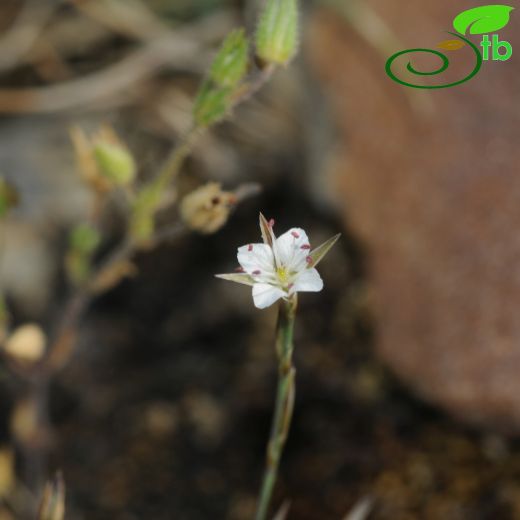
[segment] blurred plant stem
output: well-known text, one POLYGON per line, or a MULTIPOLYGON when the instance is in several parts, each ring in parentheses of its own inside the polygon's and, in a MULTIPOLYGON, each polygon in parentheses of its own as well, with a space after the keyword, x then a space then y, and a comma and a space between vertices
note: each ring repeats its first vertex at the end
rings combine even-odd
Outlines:
MULTIPOLYGON (((151 237, 141 241, 132 237, 128 234, 114 252, 92 272, 88 280, 76 290, 67 304, 53 342, 49 350, 47 358, 53 371, 59 369, 68 359, 79 319, 93 297, 101 292, 103 279, 118 266, 128 262, 138 250, 149 249, 165 241, 175 239, 187 230, 181 223, 168 230, 156 230, 151 237)), ((183 165, 185 160, 191 153, 198 139, 213 126, 220 121, 216 121, 213 125, 206 127, 194 125, 172 150, 160 168, 156 176, 148 185, 163 191, 174 181, 183 165)), ((277 68, 269 65, 259 72, 257 76, 244 85, 233 101, 231 109, 250 99, 271 77, 277 68)), ((115 285, 117 278, 111 286, 115 285)))
MULTIPOLYGON (((165 228, 157 229, 152 225, 150 234, 141 237, 132 234, 130 225, 120 244, 96 267, 91 270, 86 280, 75 288, 65 305, 44 358, 34 368, 32 375, 36 383, 31 386, 30 397, 37 411, 37 427, 45 439, 49 438, 50 422, 48 415, 48 394, 52 379, 70 360, 74 353, 79 323, 89 305, 95 297, 113 287, 132 271, 131 259, 138 251, 151 249, 162 243, 176 239, 188 230, 182 222, 165 228)), ((231 102, 228 113, 208 126, 195 125, 172 150, 152 180, 141 189, 160 196, 144 211, 152 223, 157 213, 163 208, 162 196, 176 179, 186 159, 192 151, 198 139, 212 127, 227 117, 231 110, 254 95, 272 76, 277 67, 268 65, 240 88, 231 102)), ((294 317, 295 300, 287 308, 280 320, 279 356, 285 371, 281 380, 278 411, 280 427, 287 429, 292 407, 294 372, 290 366, 292 347, 292 321, 294 317)), ((36 447, 26 451, 26 465, 30 474, 33 491, 38 492, 46 477, 47 442, 43 442, 36 447)), ((273 469, 267 476, 265 507, 268 505, 284 438, 280 432, 273 445, 273 469)), ((97 208, 93 224, 97 225, 103 208, 97 208)), ((246 195, 240 195, 240 187, 235 198, 237 202, 246 195)))
POLYGON ((200 128, 195 127, 188 132, 179 145, 172 149, 165 161, 159 172, 155 182, 164 190, 168 188, 168 186, 175 178, 179 172, 185 160, 191 152, 201 130, 200 128))
POLYGON ((297 298, 295 293, 289 300, 281 300, 279 307, 276 341, 276 349, 278 360, 278 383, 275 407, 269 442, 267 448, 266 465, 255 518, 257 520, 266 520, 272 495, 277 476, 278 468, 290 427, 294 403, 295 391, 295 370, 292 364, 293 342, 293 334, 295 317, 297 305, 297 298))

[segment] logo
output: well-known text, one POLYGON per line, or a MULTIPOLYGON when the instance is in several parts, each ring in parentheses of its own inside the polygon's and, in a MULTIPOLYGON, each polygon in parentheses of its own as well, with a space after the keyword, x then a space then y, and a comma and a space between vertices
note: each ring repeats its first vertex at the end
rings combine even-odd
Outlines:
POLYGON ((508 24, 511 11, 515 8, 504 5, 486 5, 467 10, 457 15, 453 21, 453 26, 456 32, 446 31, 455 38, 438 43, 437 48, 446 51, 456 51, 468 46, 474 59, 474 68, 462 79, 443 84, 433 85, 416 84, 398 77, 394 71, 396 60, 405 55, 412 53, 427 53, 435 56, 441 60, 440 66, 432 71, 421 71, 414 67, 410 61, 406 64, 406 70, 413 75, 426 77, 440 74, 448 69, 450 61, 446 54, 438 50, 423 48, 417 48, 405 50, 395 53, 387 60, 385 68, 387 75, 393 80, 405 86, 422 89, 436 89, 452 87, 463 83, 474 77, 480 70, 484 60, 505 61, 511 58, 513 50, 509 42, 500 40, 498 34, 492 34, 504 27, 508 24), (470 35, 483 35, 479 47, 466 36, 466 32, 470 35))

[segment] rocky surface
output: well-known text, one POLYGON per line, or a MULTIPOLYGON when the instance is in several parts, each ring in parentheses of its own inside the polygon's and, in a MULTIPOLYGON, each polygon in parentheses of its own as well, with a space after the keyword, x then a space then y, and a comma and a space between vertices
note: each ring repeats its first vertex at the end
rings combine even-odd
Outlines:
MULTIPOLYGON (((429 91, 407 88, 391 81, 384 73, 385 60, 396 51, 417 46, 435 48, 457 13, 473 6, 465 1, 454 6, 450 1, 411 3, 400 0, 385 5, 374 1, 363 4, 386 22, 400 43, 383 52, 379 40, 365 37, 329 12, 316 17, 308 47, 322 79, 333 98, 345 149, 335 167, 344 199, 345 215, 350 227, 362 239, 369 253, 373 302, 376 317, 378 354, 422 396, 471 421, 520 432, 520 320, 517 315, 520 304, 520 186, 519 165, 520 109, 517 97, 520 84, 520 71, 513 58, 507 62, 485 62, 481 71, 473 80, 453 88, 429 91)), ((520 49, 520 33, 514 28, 515 12, 508 27, 500 31, 500 37, 520 49)))

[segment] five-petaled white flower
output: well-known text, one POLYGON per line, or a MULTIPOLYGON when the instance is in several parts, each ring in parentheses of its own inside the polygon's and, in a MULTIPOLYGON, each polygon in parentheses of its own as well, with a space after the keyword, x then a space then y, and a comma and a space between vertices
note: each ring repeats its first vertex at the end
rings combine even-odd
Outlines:
POLYGON ((255 306, 259 308, 265 308, 271 305, 281 298, 289 298, 297 292, 319 292, 323 287, 323 282, 315 267, 318 263, 336 242, 340 235, 336 235, 312 251, 307 235, 302 228, 293 228, 276 239, 273 230, 274 221, 268 222, 260 213, 260 226, 264 243, 252 243, 238 248, 237 256, 240 266, 235 273, 215 275, 220 278, 252 286, 252 294, 255 306))

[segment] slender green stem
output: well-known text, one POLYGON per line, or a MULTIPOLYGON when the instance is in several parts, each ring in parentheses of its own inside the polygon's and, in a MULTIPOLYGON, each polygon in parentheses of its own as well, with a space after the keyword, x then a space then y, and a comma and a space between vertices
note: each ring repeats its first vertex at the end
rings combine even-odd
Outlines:
MULTIPOLYGON (((200 137, 211 127, 216 125, 221 120, 216 120, 209 126, 194 125, 188 132, 179 145, 172 150, 161 168, 155 181, 162 189, 165 189, 175 178, 188 155, 190 154, 196 141, 200 137)), ((244 85, 236 94, 235 98, 230 102, 229 111, 248 100, 270 80, 276 69, 273 65, 267 65, 257 76, 254 80, 244 85)))
POLYGON ((195 126, 186 134, 178 146, 174 147, 160 169, 156 179, 154 182, 160 187, 160 191, 166 189, 171 182, 176 178, 184 161, 191 152, 198 135, 202 133, 202 129, 195 126))
POLYGON ((279 464, 290 426, 293 410, 295 391, 295 371, 292 362, 294 322, 297 304, 296 294, 289 300, 281 300, 277 327, 276 348, 279 366, 278 386, 274 413, 270 437, 267 450, 265 471, 258 501, 256 520, 266 520, 272 495, 277 476, 279 464))

